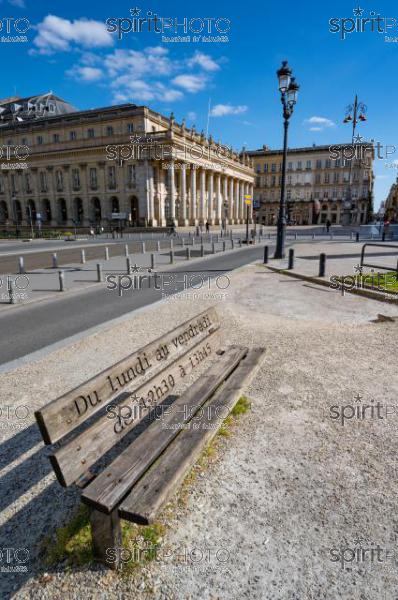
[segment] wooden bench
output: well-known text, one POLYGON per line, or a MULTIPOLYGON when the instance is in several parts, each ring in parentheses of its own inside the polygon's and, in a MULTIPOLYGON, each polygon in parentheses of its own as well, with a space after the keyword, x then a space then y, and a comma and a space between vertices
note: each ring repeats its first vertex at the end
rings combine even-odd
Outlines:
POLYGON ((249 349, 237 346, 222 348, 219 318, 215 308, 210 308, 145 346, 71 391, 56 399, 34 414, 45 443, 52 444, 50 460, 59 483, 65 487, 75 484, 82 489, 82 501, 89 506, 94 556, 112 568, 118 568, 120 558, 115 549, 121 548, 120 517, 139 524, 150 524, 162 506, 168 501, 237 401, 264 352, 262 348, 249 349), (208 368, 179 396, 175 397, 175 390, 202 365, 208 368), (128 445, 119 443, 128 434, 133 438, 128 445))

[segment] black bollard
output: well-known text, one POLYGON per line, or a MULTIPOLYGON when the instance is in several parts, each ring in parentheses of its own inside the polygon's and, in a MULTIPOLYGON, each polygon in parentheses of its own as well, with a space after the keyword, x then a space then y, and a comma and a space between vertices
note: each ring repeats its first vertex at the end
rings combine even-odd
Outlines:
POLYGON ((267 264, 268 262, 268 246, 266 246, 268 245, 264 246, 264 264, 267 264))
POLYGON ((325 276, 326 258, 326 254, 322 253, 321 252, 319 259, 319 277, 323 277, 325 276))
POLYGON ((292 248, 290 249, 289 250, 288 265, 288 269, 291 270, 294 268, 294 249, 292 248))
POLYGON ((359 242, 359 232, 357 232, 356 235, 356 242, 359 242))

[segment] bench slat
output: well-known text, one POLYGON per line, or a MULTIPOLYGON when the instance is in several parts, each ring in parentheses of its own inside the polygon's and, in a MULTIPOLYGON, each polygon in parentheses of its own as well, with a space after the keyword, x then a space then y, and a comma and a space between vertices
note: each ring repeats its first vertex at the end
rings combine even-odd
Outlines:
POLYGON ((34 413, 45 443, 49 445, 58 441, 98 411, 109 401, 125 390, 138 385, 149 376, 173 361, 206 336, 208 330, 219 324, 219 319, 216 309, 212 307, 195 316, 173 330, 158 338, 114 365, 106 369, 88 381, 49 403, 43 408, 34 413))
POLYGON ((172 393, 174 388, 195 370, 197 366, 214 358, 220 346, 220 334, 218 326, 213 329, 207 330, 205 339, 201 337, 197 344, 183 357, 179 357, 159 373, 134 391, 134 395, 126 398, 121 402, 120 415, 118 413, 118 405, 109 405, 110 412, 100 417, 97 421, 50 456, 50 460, 59 482, 66 487, 73 483, 127 434, 158 404, 164 401, 166 397, 172 393))
POLYGON ((210 369, 173 403, 172 410, 165 413, 161 419, 155 421, 146 429, 145 434, 140 436, 105 469, 85 490, 82 496, 82 501, 109 514, 129 491, 136 482, 176 436, 179 432, 178 426, 188 421, 192 416, 213 393, 235 368, 248 352, 247 348, 230 347, 210 369))
POLYGON ((119 509, 119 514, 122 518, 137 523, 146 525, 153 522, 159 509, 169 500, 201 453, 215 435, 223 420, 236 403, 244 387, 252 377, 255 369, 259 364, 264 352, 264 348, 253 348, 243 360, 222 387, 203 407, 203 413, 188 424, 187 428, 182 431, 159 458, 136 484, 131 492, 123 501, 119 509))

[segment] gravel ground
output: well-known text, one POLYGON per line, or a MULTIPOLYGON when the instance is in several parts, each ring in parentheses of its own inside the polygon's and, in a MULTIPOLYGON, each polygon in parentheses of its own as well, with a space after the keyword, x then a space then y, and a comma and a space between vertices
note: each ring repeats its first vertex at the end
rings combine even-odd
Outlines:
MULTIPOLYGON (((165 511, 162 518, 169 526, 158 560, 133 577, 124 578, 98 567, 67 572, 62 566, 47 572, 40 566, 39 551, 41 539, 70 518, 79 503, 77 491, 61 489, 52 473, 33 416, 33 411, 153 338, 214 303, 214 299, 192 297, 192 293, 153 306, 112 327, 17 370, 0 376, 0 389, 5 404, 11 407, 9 416, 2 415, 1 493, 0 548, 28 549, 27 573, 2 573, 2 597, 42 599, 144 599, 237 600, 243 598, 263 600, 395 600, 398 596, 398 543, 396 443, 398 408, 398 376, 394 358, 398 350, 397 322, 374 322, 378 312, 397 316, 397 308, 349 295, 342 295, 268 272, 261 265, 250 265, 232 274, 226 299, 218 303, 225 331, 225 342, 267 346, 264 362, 246 392, 252 402, 252 410, 241 417, 231 437, 222 441, 216 457, 189 490, 187 506, 165 511), (371 418, 370 408, 365 419, 347 418, 363 405, 378 405, 380 418, 371 418), (19 419, 13 414, 18 405, 19 419)), ((3 549, 1 567, 6 563, 3 549)))

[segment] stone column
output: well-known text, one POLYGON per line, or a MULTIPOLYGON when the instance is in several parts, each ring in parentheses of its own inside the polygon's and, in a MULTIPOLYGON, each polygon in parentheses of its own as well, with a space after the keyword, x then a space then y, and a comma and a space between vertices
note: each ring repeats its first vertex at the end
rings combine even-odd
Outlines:
POLYGON ((192 225, 197 225, 198 221, 197 208, 197 201, 196 178, 196 170, 191 163, 191 175, 190 194, 191 214, 190 216, 192 225))
MULTIPOLYGON (((47 166, 47 181, 48 199, 50 203, 51 211, 51 219, 50 226, 57 226, 58 222, 57 216, 57 210, 55 196, 55 188, 56 188, 54 180, 54 166, 47 166)), ((44 205, 43 201, 42 201, 40 211, 37 211, 42 213, 44 205)), ((42 218, 44 215, 42 214, 42 218)))
POLYGON ((206 201, 206 173, 205 169, 201 169, 200 174, 200 198, 199 217, 200 221, 204 224, 205 223, 206 215, 205 207, 206 201))
POLYGON ((230 223, 233 224, 234 222, 234 180, 231 176, 230 181, 230 192, 229 196, 230 200, 229 205, 229 215, 230 223))
POLYGON ((214 212, 213 204, 214 206, 214 174, 212 170, 209 174, 208 193, 208 220, 210 225, 214 225, 215 223, 214 212))
POLYGON ((172 223, 177 225, 176 220, 175 202, 176 200, 175 177, 174 161, 171 159, 169 163, 170 167, 168 170, 169 174, 168 173, 169 181, 169 206, 170 220, 172 223))
POLYGON ((180 204, 181 210, 180 221, 180 225, 185 226, 189 224, 187 217, 187 190, 186 173, 186 169, 187 165, 183 164, 180 170, 180 204))
POLYGON ((216 224, 221 224, 222 222, 222 207, 221 186, 221 175, 217 173, 216 178, 216 199, 215 197, 216 205, 216 224))
POLYGON ((235 207, 236 223, 240 223, 240 184, 239 180, 235 180, 235 207))
POLYGON ((239 200, 240 212, 240 216, 241 222, 245 222, 246 215, 245 214, 244 194, 244 183, 242 182, 240 182, 240 196, 239 200))
POLYGON ((228 181, 227 176, 224 176, 223 183, 223 205, 224 203, 223 210, 223 218, 225 218, 225 225, 228 225, 229 221, 228 217, 229 216, 225 217, 225 214, 229 215, 229 211, 228 190, 228 181), (228 205, 227 210, 225 210, 225 204, 227 204, 228 205))

